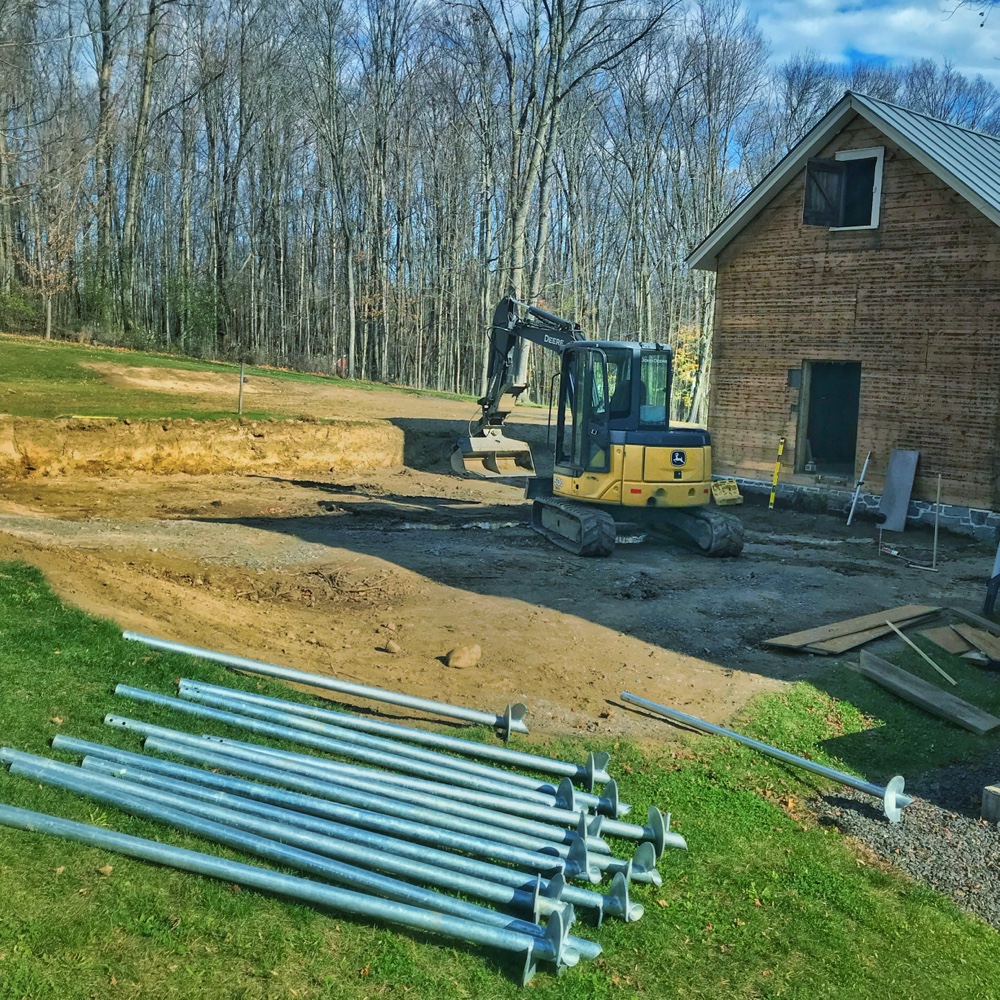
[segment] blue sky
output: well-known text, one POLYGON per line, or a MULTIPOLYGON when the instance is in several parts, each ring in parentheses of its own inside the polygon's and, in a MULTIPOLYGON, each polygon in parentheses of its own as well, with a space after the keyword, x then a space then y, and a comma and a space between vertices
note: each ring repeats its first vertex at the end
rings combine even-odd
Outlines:
POLYGON ((984 27, 980 27, 979 6, 955 10, 956 4, 947 0, 744 0, 745 7, 757 15, 761 29, 770 42, 775 60, 779 62, 796 51, 811 50, 824 59, 839 63, 860 57, 874 58, 892 63, 906 63, 916 58, 931 58, 938 62, 948 59, 967 76, 981 75, 1000 88, 1000 8, 995 9, 984 27))

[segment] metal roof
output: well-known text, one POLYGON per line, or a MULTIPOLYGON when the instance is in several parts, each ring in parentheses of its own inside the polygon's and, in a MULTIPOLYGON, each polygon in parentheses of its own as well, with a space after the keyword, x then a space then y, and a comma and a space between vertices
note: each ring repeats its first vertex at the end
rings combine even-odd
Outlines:
POLYGON ((821 151, 855 114, 863 117, 952 188, 996 224, 1000 226, 1000 138, 976 132, 863 95, 849 91, 706 238, 687 258, 693 269, 716 270, 720 252, 803 167, 808 159, 821 151))

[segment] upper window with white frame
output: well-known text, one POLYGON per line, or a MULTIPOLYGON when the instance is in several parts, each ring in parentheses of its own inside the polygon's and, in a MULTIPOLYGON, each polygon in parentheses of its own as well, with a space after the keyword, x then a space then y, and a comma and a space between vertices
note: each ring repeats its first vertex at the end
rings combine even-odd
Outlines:
POLYGON ((803 223, 835 229, 869 229, 878 227, 884 153, 883 147, 838 151, 832 159, 814 158, 807 161, 803 223))

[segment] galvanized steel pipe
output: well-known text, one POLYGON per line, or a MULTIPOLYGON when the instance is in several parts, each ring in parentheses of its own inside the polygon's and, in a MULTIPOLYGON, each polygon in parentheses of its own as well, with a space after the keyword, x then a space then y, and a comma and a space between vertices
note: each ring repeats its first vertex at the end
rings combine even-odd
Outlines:
MULTIPOLYGON (((468 804, 450 798, 444 790, 455 786, 434 785, 439 794, 424 790, 418 791, 384 781, 384 773, 359 774, 359 769, 351 765, 324 761, 299 755, 287 757, 268 753, 267 749, 205 736, 204 740, 225 753, 236 754, 241 750, 253 751, 255 760, 267 765, 287 769, 299 774, 330 781, 335 784, 387 798, 392 798, 428 809, 433 809, 495 828, 499 827, 534 839, 567 845, 578 839, 584 840, 589 850, 610 853, 610 846, 597 835, 590 835, 586 821, 581 825, 577 814, 572 830, 553 816, 546 822, 515 816, 493 809, 468 804)), ((594 816, 589 818, 599 824, 604 817, 594 816)))
MULTIPOLYGON (((291 790, 188 766, 64 735, 58 733, 52 740, 53 748, 82 755, 91 754, 105 762, 119 764, 197 784, 209 789, 222 790, 249 801, 248 809, 254 809, 260 802, 295 810, 300 826, 345 837, 352 836, 361 844, 365 836, 383 836, 357 826, 336 822, 344 813, 337 804, 291 790)), ((627 883, 622 875, 616 875, 607 894, 565 883, 559 874, 550 879, 542 877, 538 880, 540 890, 547 895, 595 912, 599 922, 607 915, 630 921, 641 919, 643 906, 630 900, 627 883)), ((401 839, 384 837, 391 842, 391 850, 413 859, 426 859, 441 867, 532 892, 537 878, 515 870, 462 854, 456 854, 401 839)))
POLYGON ((485 759, 520 768, 558 776, 581 782, 588 791, 593 791, 596 783, 605 783, 611 779, 607 771, 610 756, 605 752, 591 753, 586 764, 577 764, 508 748, 479 743, 457 737, 379 720, 364 718, 352 714, 182 678, 177 684, 181 697, 186 697, 188 692, 201 691, 324 722, 402 741, 449 750, 460 755, 485 759))
MULTIPOLYGON (((575 866, 585 866, 588 854, 586 842, 578 838, 566 845, 529 836, 498 827, 385 796, 378 791, 358 790, 334 781, 309 775, 305 778, 312 782, 324 797, 348 805, 370 810, 463 835, 475 837, 528 852, 565 859, 575 875, 575 866)), ((225 748, 204 739, 181 733, 155 732, 160 728, 139 724, 138 730, 163 741, 154 744, 157 751, 180 755, 182 748, 188 750, 188 758, 210 763, 217 767, 229 767, 232 758, 239 763, 247 762, 268 767, 267 760, 254 752, 235 748, 225 748), (230 751, 224 754, 212 753, 214 749, 230 751)), ((592 859, 591 864, 597 868, 597 861, 592 859)))
POLYGON ((462 901, 312 853, 320 836, 219 806, 210 806, 167 791, 143 787, 91 770, 84 770, 52 760, 3 748, 0 752, 0 760, 9 765, 10 773, 81 794, 131 813, 153 819, 231 847, 247 851, 269 860, 328 878, 352 888, 493 926, 502 925, 523 933, 535 933, 526 922, 462 901))
MULTIPOLYGON (((22 754, 4 747, 0 756, 13 773, 84 795, 134 814, 157 820, 174 827, 341 884, 349 888, 494 927, 499 927, 542 938, 545 930, 537 924, 383 875, 344 860, 367 862, 370 853, 338 842, 333 839, 236 810, 192 800, 182 795, 148 787, 143 787, 91 770, 87 771, 34 755, 22 754)), ((570 938, 572 948, 587 957, 596 957, 592 943, 577 944, 577 939, 570 938)), ((567 926, 573 922, 572 907, 564 915, 567 926)))
MULTIPOLYGON (((514 816, 567 826, 578 823, 581 811, 572 808, 573 798, 571 794, 564 805, 562 794, 557 794, 554 805, 549 806, 491 794, 454 785, 441 783, 402 774, 377 770, 363 766, 216 736, 203 733, 205 739, 223 746, 242 747, 255 750, 271 759, 274 766, 281 766, 282 760, 294 761, 309 768, 316 773, 344 774, 349 773, 380 783, 388 792, 388 786, 393 786, 416 793, 434 795, 458 802, 481 806, 492 811, 514 816)), ((588 815, 586 821, 588 844, 600 843, 603 825, 608 819, 602 815, 588 815)))
MULTIPOLYGON (((321 777, 327 774, 332 781, 355 787, 367 787, 373 782, 382 793, 414 802, 431 801, 429 797, 456 798, 454 791, 465 792, 457 787, 389 774, 307 755, 205 734, 204 738, 223 747, 239 747, 254 751, 271 766, 292 768, 296 773, 321 777), (411 790, 409 796, 391 790, 390 784, 411 790)), ((602 837, 604 833, 628 839, 651 842, 659 858, 666 847, 686 849, 686 839, 669 829, 669 814, 665 815, 653 805, 647 810, 647 824, 642 825, 596 816, 587 819, 586 839, 589 849, 606 853, 602 837)), ((580 815, 569 810, 557 807, 540 807, 532 814, 541 820, 569 827, 575 820, 579 833, 580 815)), ((504 798, 489 799, 482 793, 473 793, 487 799, 493 811, 503 810, 506 804, 515 801, 504 798)), ((501 817, 506 823, 513 817, 501 817)), ((456 809, 455 805, 449 803, 448 808, 456 809)))
MULTIPOLYGON (((135 701, 173 708, 182 713, 215 720, 233 726, 313 747, 349 758, 361 760, 394 770, 415 774, 444 782, 457 784, 497 794, 519 796, 546 804, 552 803, 557 789, 544 782, 534 782, 535 788, 520 787, 506 778, 485 777, 438 763, 432 764, 408 755, 362 746, 352 740, 341 740, 317 735, 299 728, 286 726, 180 699, 119 684, 114 693, 135 701)), ((581 793, 577 799, 584 801, 586 793, 581 793)), ((420 748, 406 747, 415 753, 420 748)), ((589 796, 596 803, 597 796, 589 796)))
MULTIPOLYGON (((536 872, 551 873, 564 870, 568 877, 582 877, 597 882, 601 876, 589 866, 585 845, 580 841, 571 848, 571 857, 564 858, 555 853, 531 850, 490 839, 490 832, 473 825, 474 832, 463 832, 441 826, 439 821, 424 822, 416 808, 403 803, 380 799, 314 779, 300 778, 287 772, 201 749, 208 742, 182 734, 171 734, 167 739, 148 735, 145 746, 155 751, 297 790, 338 803, 342 810, 341 819, 354 825, 390 832, 410 840, 417 840, 493 858, 536 872)), ((160 729, 139 723, 137 729, 160 729)))
POLYGON ((522 983, 530 981, 539 960, 551 962, 558 968, 575 965, 580 956, 566 945, 567 929, 557 913, 550 919, 544 940, 520 933, 487 926, 399 903, 213 856, 10 806, 0 805, 0 825, 32 832, 44 833, 159 864, 217 878, 266 892, 300 900, 337 911, 525 955, 522 983))
POLYGON ((516 907, 533 913, 535 919, 566 907, 557 897, 545 898, 524 889, 515 888, 434 865, 431 860, 440 852, 430 848, 410 844, 417 857, 408 857, 398 849, 407 843, 380 834, 316 819, 290 809, 270 805, 204 786, 87 755, 82 762, 84 771, 119 779, 139 792, 155 790, 180 797, 176 807, 210 819, 216 818, 231 826, 239 827, 263 819, 271 822, 278 833, 245 827, 255 832, 351 863, 385 872, 409 880, 460 893, 500 905, 516 907), (241 813, 240 820, 229 813, 241 813))
MULTIPOLYGON (((356 791, 335 778, 318 775, 308 766, 300 776, 316 783, 324 797, 465 834, 477 835, 501 843, 545 854, 551 853, 566 860, 568 877, 591 877, 600 872, 623 873, 637 881, 652 881, 660 885, 660 878, 655 869, 657 854, 653 844, 641 843, 631 861, 612 857, 609 853, 589 851, 589 839, 584 836, 574 837, 568 845, 514 832, 495 825, 485 827, 479 822, 416 805, 386 795, 382 789, 356 791)), ((174 733, 161 741, 147 740, 147 744, 161 752, 180 754, 180 745, 198 751, 201 746, 223 750, 223 756, 211 755, 217 766, 229 766, 220 762, 231 756, 240 761, 270 768, 272 759, 253 748, 220 744, 209 739, 174 733)), ((296 774, 299 767, 290 761, 282 761, 283 769, 296 774)), ((586 817, 581 813, 578 827, 585 831, 586 817)), ((160 728, 138 723, 142 732, 160 728)), ((504 818, 498 815, 497 822, 502 823, 504 818)))
POLYGON ((529 733, 524 720, 528 709, 522 704, 508 705, 503 713, 495 714, 377 688, 229 654, 196 647, 126 631, 122 638, 140 642, 152 648, 212 660, 249 673, 273 677, 430 713, 486 726, 499 730, 506 740, 512 732, 529 733))
MULTIPOLYGON (((188 687, 182 692, 184 701, 205 705, 245 717, 257 719, 368 749, 413 759, 435 766, 480 777, 501 787, 506 784, 529 789, 546 791, 554 786, 542 783, 537 778, 392 739, 316 720, 235 698, 226 693, 219 694, 205 689, 188 687)), ((147 700, 152 692, 120 685, 116 693, 139 700, 147 700)), ((175 698, 170 707, 178 708, 175 698)))
POLYGON ((904 780, 902 776, 894 776, 885 787, 870 783, 856 777, 790 753, 679 711, 623 691, 621 697, 623 701, 643 708, 706 733, 728 737, 763 754, 882 799, 885 814, 892 823, 900 822, 901 810, 913 802, 913 797, 903 794, 904 780))

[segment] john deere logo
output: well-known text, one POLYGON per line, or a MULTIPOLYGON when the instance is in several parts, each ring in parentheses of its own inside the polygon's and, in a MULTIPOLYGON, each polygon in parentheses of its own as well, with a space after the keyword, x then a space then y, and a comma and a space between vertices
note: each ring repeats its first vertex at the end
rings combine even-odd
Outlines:
POLYGON ((686 461, 686 455, 684 451, 680 450, 676 450, 671 453, 671 464, 675 467, 681 467, 685 465, 686 461))

